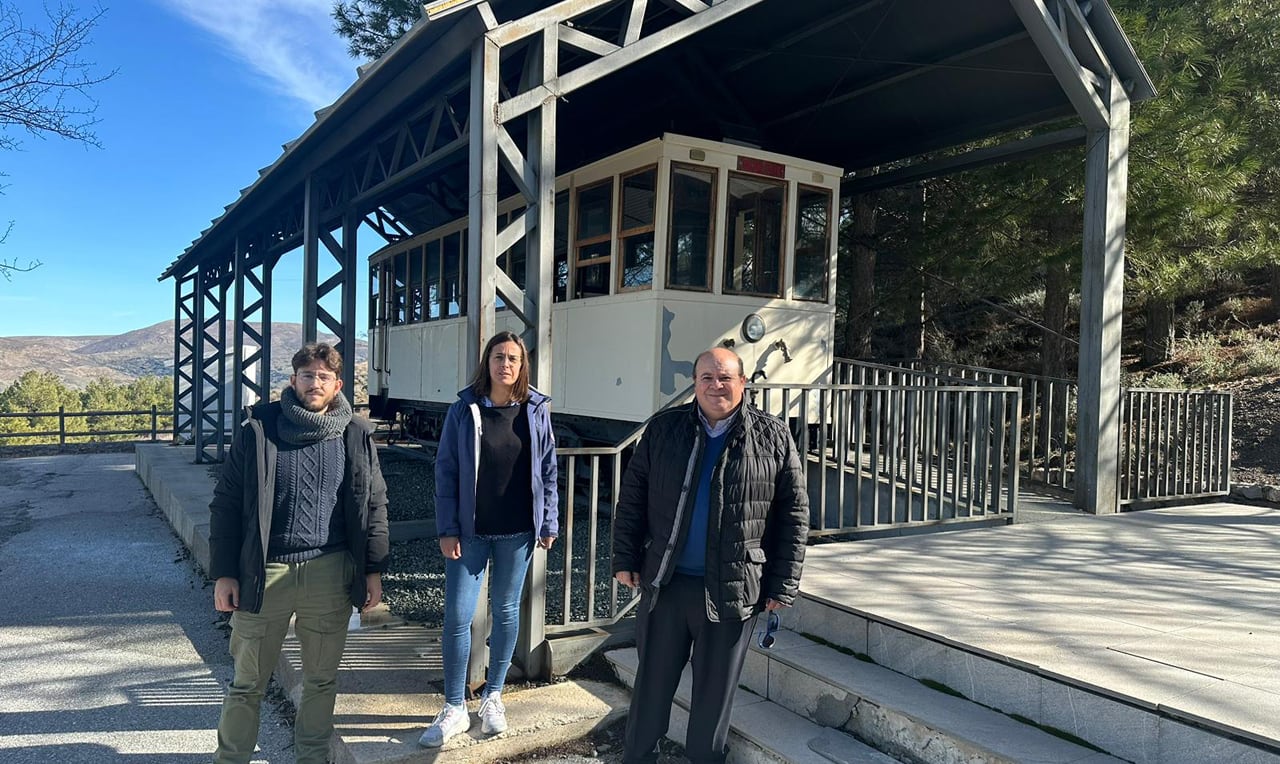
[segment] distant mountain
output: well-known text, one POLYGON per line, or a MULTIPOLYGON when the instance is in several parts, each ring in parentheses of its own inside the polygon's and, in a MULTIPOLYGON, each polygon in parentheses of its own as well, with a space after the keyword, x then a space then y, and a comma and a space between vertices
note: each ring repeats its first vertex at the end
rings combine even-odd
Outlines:
MULTIPOLYGON (((117 335, 64 337, 50 336, 0 337, 0 388, 7 386, 28 370, 52 371, 68 386, 82 388, 93 378, 104 377, 115 382, 124 382, 148 375, 171 377, 173 373, 174 337, 172 320, 117 335)), ((271 334, 272 387, 284 385, 289 375, 291 356, 302 344, 302 325, 297 323, 273 323, 271 334)), ((367 361, 367 343, 357 339, 354 360, 359 378, 367 361)), ((233 325, 228 321, 226 332, 228 347, 233 339, 233 325)), ((321 341, 337 342, 334 335, 320 334, 321 341)))

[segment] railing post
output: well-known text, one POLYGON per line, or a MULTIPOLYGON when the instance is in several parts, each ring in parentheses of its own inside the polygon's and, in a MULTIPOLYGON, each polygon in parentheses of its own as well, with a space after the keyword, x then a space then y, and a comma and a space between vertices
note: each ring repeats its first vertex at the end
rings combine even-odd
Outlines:
POLYGON ((62 448, 65 444, 66 440, 65 417, 65 406, 59 406, 58 414, 59 426, 59 447, 62 448))
POLYGON ((156 404, 151 404, 151 441, 155 443, 158 439, 158 410, 156 404))

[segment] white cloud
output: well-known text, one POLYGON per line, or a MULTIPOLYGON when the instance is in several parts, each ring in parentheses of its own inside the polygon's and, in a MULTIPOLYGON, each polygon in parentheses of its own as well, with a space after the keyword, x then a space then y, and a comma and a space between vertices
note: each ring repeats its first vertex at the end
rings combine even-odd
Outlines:
POLYGON ((355 78, 356 62, 346 55, 344 42, 332 30, 332 0, 235 0, 215 4, 207 0, 158 0, 162 5, 215 37, 235 57, 246 63, 281 93, 297 100, 314 110, 331 104, 355 78))

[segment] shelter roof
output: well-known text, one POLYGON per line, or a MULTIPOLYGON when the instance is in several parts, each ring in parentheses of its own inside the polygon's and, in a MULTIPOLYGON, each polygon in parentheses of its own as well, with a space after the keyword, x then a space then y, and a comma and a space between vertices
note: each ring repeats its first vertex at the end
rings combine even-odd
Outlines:
MULTIPOLYGON (((1076 111, 1009 0, 764 0, 572 93, 557 106, 557 163, 560 173, 667 132, 738 142, 855 171, 1074 116, 1076 111)), ((418 23, 382 59, 360 68, 358 80, 297 139, 167 268, 160 278, 185 275, 199 266, 230 261, 236 238, 269 235, 302 200, 308 177, 333 173, 385 133, 442 94, 458 93, 465 121, 472 45, 494 23, 514 22, 553 3, 540 0, 464 0, 443 16, 418 23)), ((467 152, 458 150, 430 170, 441 182, 434 194, 424 195, 418 182, 375 204, 391 209, 417 230, 458 216, 467 186, 467 152)), ((1108 4, 1094 0, 1086 13, 1091 33, 1136 102, 1154 96, 1154 89, 1108 4)), ((577 30, 602 39, 617 38, 631 3, 616 3, 574 23, 577 30)), ((676 2, 649 3, 646 29, 664 27, 686 16, 676 2)), ((510 91, 519 88, 519 57, 505 55, 501 76, 510 91)), ((562 45, 561 73, 593 58, 562 45)))

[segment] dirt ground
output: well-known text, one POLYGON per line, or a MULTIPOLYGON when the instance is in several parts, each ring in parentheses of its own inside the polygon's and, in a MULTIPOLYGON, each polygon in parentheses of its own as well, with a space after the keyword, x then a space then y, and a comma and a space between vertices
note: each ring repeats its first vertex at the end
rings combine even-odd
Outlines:
POLYGON ((1233 394, 1233 467, 1232 484, 1253 484, 1280 485, 1280 377, 1258 377, 1218 386, 1233 394))

